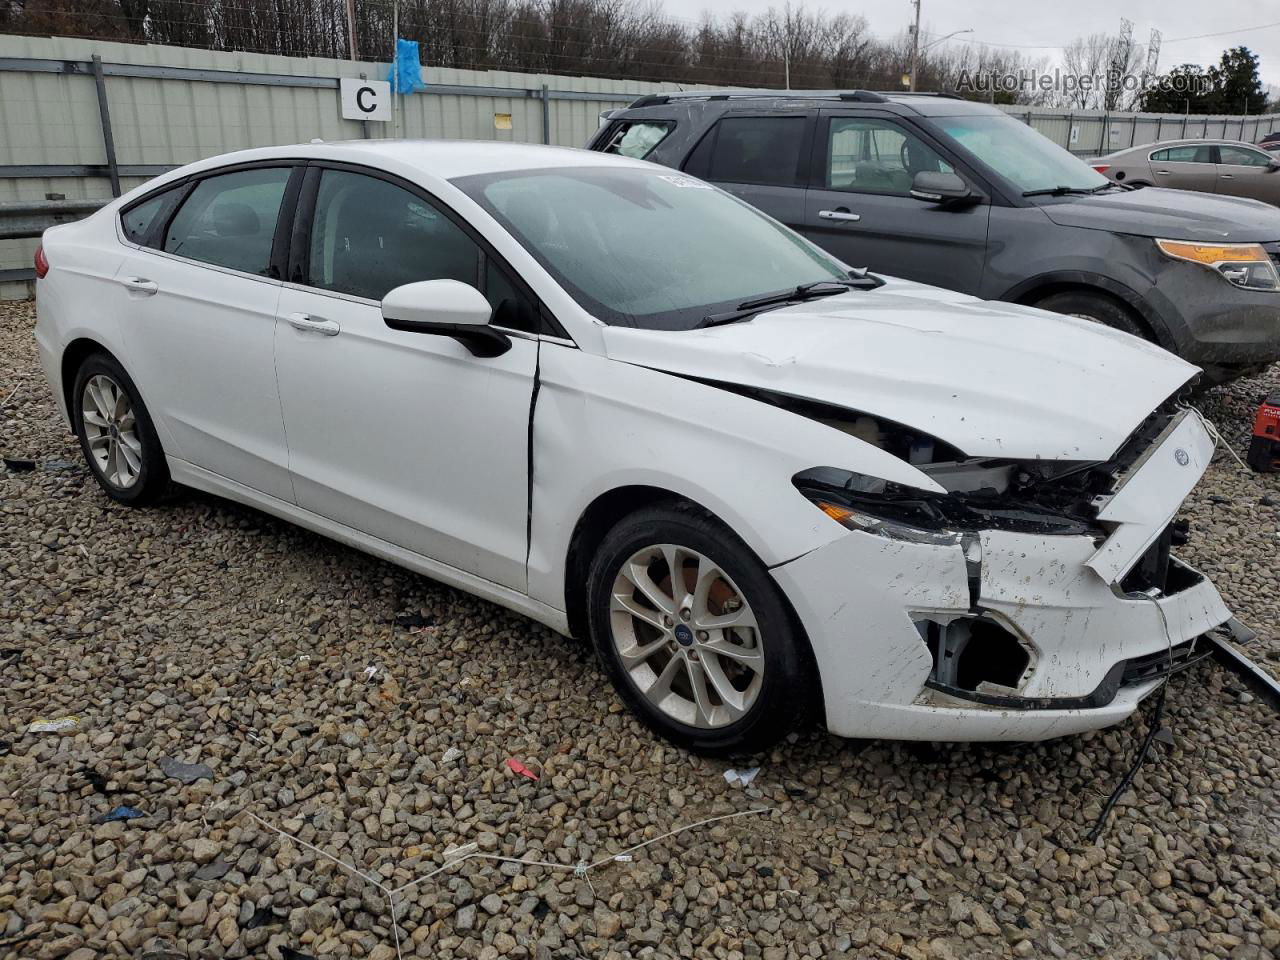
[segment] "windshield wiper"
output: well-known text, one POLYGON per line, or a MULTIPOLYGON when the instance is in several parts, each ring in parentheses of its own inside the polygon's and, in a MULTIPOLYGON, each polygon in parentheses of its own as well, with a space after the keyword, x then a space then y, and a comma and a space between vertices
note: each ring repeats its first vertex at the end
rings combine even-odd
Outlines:
POLYGON ((1027 191, 1022 192, 1022 197, 1049 196, 1061 196, 1070 194, 1085 195, 1094 194, 1115 185, 1111 181, 1096 187, 1090 188, 1061 185, 1053 187, 1027 191))
POLYGON ((820 280, 800 285, 788 291, 747 300, 739 303, 736 309, 706 316, 697 324, 697 328, 704 328, 746 320, 763 310, 792 303, 841 294, 851 289, 874 289, 884 282, 862 270, 852 272, 848 280, 820 280))

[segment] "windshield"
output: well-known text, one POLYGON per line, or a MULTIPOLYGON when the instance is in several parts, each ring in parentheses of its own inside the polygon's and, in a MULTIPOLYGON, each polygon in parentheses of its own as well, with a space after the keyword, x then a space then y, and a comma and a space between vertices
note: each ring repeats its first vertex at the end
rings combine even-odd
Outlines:
POLYGON ((461 178, 452 181, 496 218, 586 310, 606 323, 668 330, 693 329, 709 315, 736 307, 739 302, 817 281, 848 280, 849 274, 840 264, 791 231, 733 197, 698 180, 662 168, 595 166, 510 172, 461 178))
POLYGON ((1010 181, 1022 192, 1062 188, 1084 190, 1094 190, 1105 186, 1110 182, 1082 161, 1017 119, 1006 115, 977 115, 934 118, 933 122, 946 135, 957 142, 977 159, 1010 181))

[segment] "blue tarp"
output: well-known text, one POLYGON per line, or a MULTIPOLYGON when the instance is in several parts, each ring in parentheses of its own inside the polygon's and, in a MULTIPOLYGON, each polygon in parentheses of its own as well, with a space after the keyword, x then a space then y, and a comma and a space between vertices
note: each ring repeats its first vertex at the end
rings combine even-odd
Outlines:
POLYGON ((410 93, 425 89, 426 84, 422 81, 418 42, 398 38, 396 45, 396 56, 388 71, 387 80, 391 83, 393 92, 410 93))

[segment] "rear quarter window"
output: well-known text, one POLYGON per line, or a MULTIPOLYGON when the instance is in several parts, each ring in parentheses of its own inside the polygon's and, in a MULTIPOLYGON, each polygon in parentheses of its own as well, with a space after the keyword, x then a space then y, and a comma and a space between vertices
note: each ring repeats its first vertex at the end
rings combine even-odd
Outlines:
POLYGON ((636 120, 638 121, 620 121, 610 130, 600 150, 607 153, 612 153, 635 159, 645 159, 674 128, 674 123, 670 121, 636 120))
POLYGON ((121 224, 125 237, 132 243, 155 246, 154 229, 165 220, 182 193, 183 187, 175 187, 152 196, 128 208, 121 216, 121 224))

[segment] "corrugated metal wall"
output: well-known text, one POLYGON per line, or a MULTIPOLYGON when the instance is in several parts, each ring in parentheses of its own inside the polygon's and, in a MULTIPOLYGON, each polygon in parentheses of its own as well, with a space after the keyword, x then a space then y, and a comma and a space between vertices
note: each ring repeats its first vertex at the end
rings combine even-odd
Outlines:
MULTIPOLYGON (((221 52, 156 45, 139 45, 66 38, 0 37, 0 165, 103 165, 107 162, 94 78, 84 65, 96 55, 106 66, 105 87, 118 163, 122 166, 172 166, 246 147, 363 136, 360 122, 341 119, 335 77, 384 78, 387 64, 221 52), (175 68, 261 74, 261 83, 215 82, 219 78, 112 76, 112 64, 146 69, 175 68), (268 81, 302 77, 288 83, 268 81)), ((644 94, 681 89, 680 85, 505 72, 426 68, 423 75, 432 93, 404 97, 395 136, 542 142, 544 138, 543 110, 547 111, 545 139, 552 144, 581 146, 597 128, 600 113, 644 94), (512 90, 511 94, 464 95, 445 91, 450 86, 512 90)), ((1092 156, 1159 139, 1202 136, 1252 140, 1280 125, 1280 117, 1196 117, 1064 112, 1059 109, 1011 107, 1006 110, 1077 155, 1092 156)), ((108 198, 111 186, 105 176, 8 176, 0 170, 0 200, 40 200, 51 194, 75 198, 108 198)), ((0 239, 0 272, 29 267, 36 241, 0 239)), ((0 297, 27 295, 27 284, 0 283, 0 297)), ((392 136, 391 123, 369 123, 369 137, 392 136)), ((129 190, 147 177, 121 175, 121 188, 129 190)))

